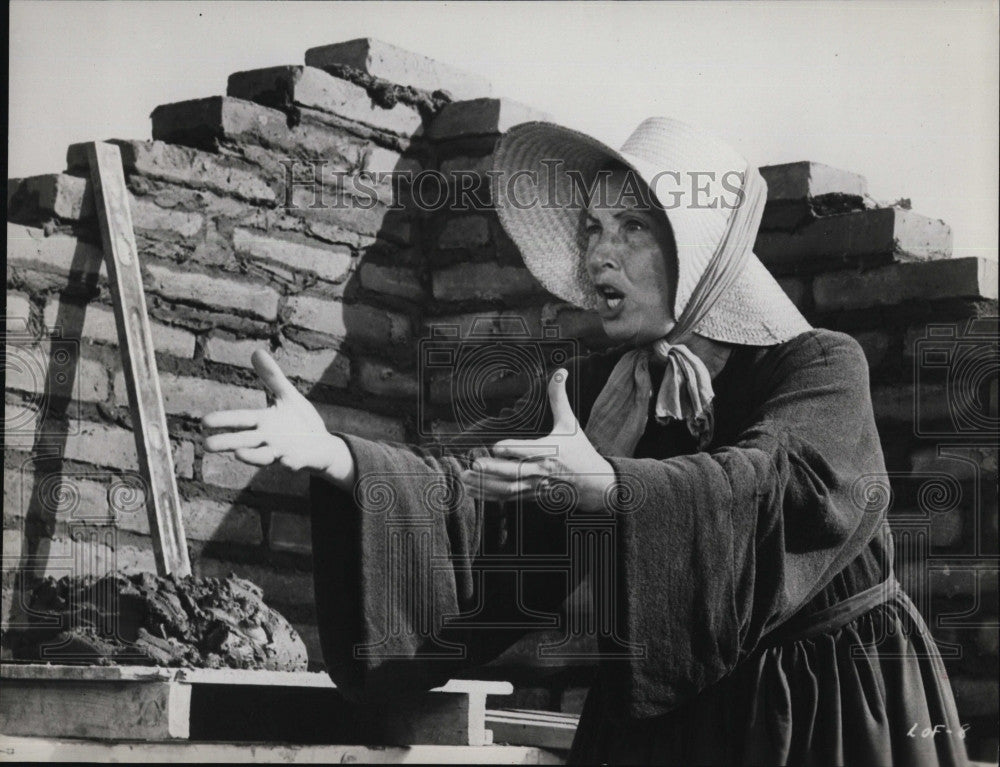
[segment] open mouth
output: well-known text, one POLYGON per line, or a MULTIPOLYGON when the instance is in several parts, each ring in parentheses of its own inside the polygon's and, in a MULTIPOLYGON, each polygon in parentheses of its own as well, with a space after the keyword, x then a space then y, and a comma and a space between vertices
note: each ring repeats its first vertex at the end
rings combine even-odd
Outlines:
POLYGON ((609 286, 603 285, 596 288, 602 297, 608 309, 615 310, 620 306, 625 295, 609 286))

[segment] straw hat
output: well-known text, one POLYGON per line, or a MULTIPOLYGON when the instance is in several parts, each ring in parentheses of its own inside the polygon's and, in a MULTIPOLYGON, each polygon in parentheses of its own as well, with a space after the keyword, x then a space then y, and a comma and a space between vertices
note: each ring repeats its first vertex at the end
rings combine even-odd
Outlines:
MULTIPOLYGON (((560 298, 586 309, 597 309, 599 298, 586 272, 581 222, 584 202, 578 188, 581 180, 589 186, 601 168, 615 160, 637 172, 664 208, 676 242, 679 275, 673 316, 679 317, 722 238, 730 216, 739 203, 742 175, 760 172, 726 144, 677 120, 652 116, 641 123, 618 152, 578 131, 545 122, 526 122, 509 129, 494 154, 495 204, 501 224, 520 250, 527 267, 545 288, 560 298)), ((788 340, 811 327, 757 257, 750 251, 742 274, 693 330, 699 334, 718 341, 751 345, 771 345, 788 340)))

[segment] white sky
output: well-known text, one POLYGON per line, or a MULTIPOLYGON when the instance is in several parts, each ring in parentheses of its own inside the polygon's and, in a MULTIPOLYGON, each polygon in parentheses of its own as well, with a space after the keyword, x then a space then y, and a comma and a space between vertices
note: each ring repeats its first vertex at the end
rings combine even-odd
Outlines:
POLYGON ((33 2, 10 5, 9 177, 61 171, 68 143, 105 138, 150 138, 149 112, 159 104, 224 93, 229 73, 268 66, 302 63, 306 48, 361 37, 376 37, 489 78, 495 92, 548 112, 556 120, 618 145, 646 115, 667 115, 703 126, 724 137, 753 162, 764 164, 810 159, 866 175, 872 195, 881 200, 911 197, 915 211, 947 221, 955 231, 956 255, 996 255, 998 175, 998 2, 898 2, 662 3, 530 3, 33 2))

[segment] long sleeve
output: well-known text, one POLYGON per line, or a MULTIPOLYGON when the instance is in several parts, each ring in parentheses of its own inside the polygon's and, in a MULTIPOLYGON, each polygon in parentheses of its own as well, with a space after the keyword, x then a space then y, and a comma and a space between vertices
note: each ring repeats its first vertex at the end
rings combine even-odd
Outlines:
MULTIPOLYGON (((311 485, 313 559, 316 606, 324 657, 330 677, 349 694, 371 696, 408 689, 425 689, 444 682, 459 670, 491 660, 533 627, 551 625, 551 617, 566 597, 569 584, 561 573, 485 572, 475 564, 508 535, 504 510, 497 504, 475 502, 465 491, 458 475, 494 442, 508 437, 537 438, 551 430, 551 415, 545 400, 533 403, 545 409, 529 428, 503 434, 484 426, 471 429, 449 445, 422 447, 373 441, 341 433, 354 458, 357 480, 354 494, 347 494, 318 477, 311 485)), ((543 555, 564 546, 564 516, 521 513, 516 537, 529 541, 533 553, 543 555)), ((526 406, 524 399, 511 408, 516 412, 526 406)))
POLYGON ((828 331, 810 331, 761 355, 750 376, 738 383, 748 410, 740 415, 735 437, 709 451, 666 458, 609 458, 617 473, 639 484, 647 501, 640 508, 617 518, 615 611, 620 639, 643 649, 640 658, 609 662, 604 689, 611 708, 632 717, 654 716, 669 710, 731 672, 768 632, 789 618, 865 547, 882 523, 886 494, 871 491, 886 475, 872 412, 866 361, 858 344, 848 336, 828 331))

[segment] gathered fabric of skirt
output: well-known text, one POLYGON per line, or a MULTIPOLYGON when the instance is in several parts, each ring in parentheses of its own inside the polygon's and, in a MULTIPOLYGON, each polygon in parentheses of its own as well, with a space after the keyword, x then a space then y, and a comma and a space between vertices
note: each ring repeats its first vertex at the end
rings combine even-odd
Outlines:
POLYGON ((967 765, 963 739, 944 665, 924 623, 907 596, 901 592, 847 624, 832 631, 767 648, 752 655, 730 675, 683 706, 659 717, 624 722, 604 709, 599 678, 587 699, 569 763, 700 765, 838 765, 876 767, 883 765, 967 765), (947 728, 930 737, 924 731, 936 724, 947 728))

